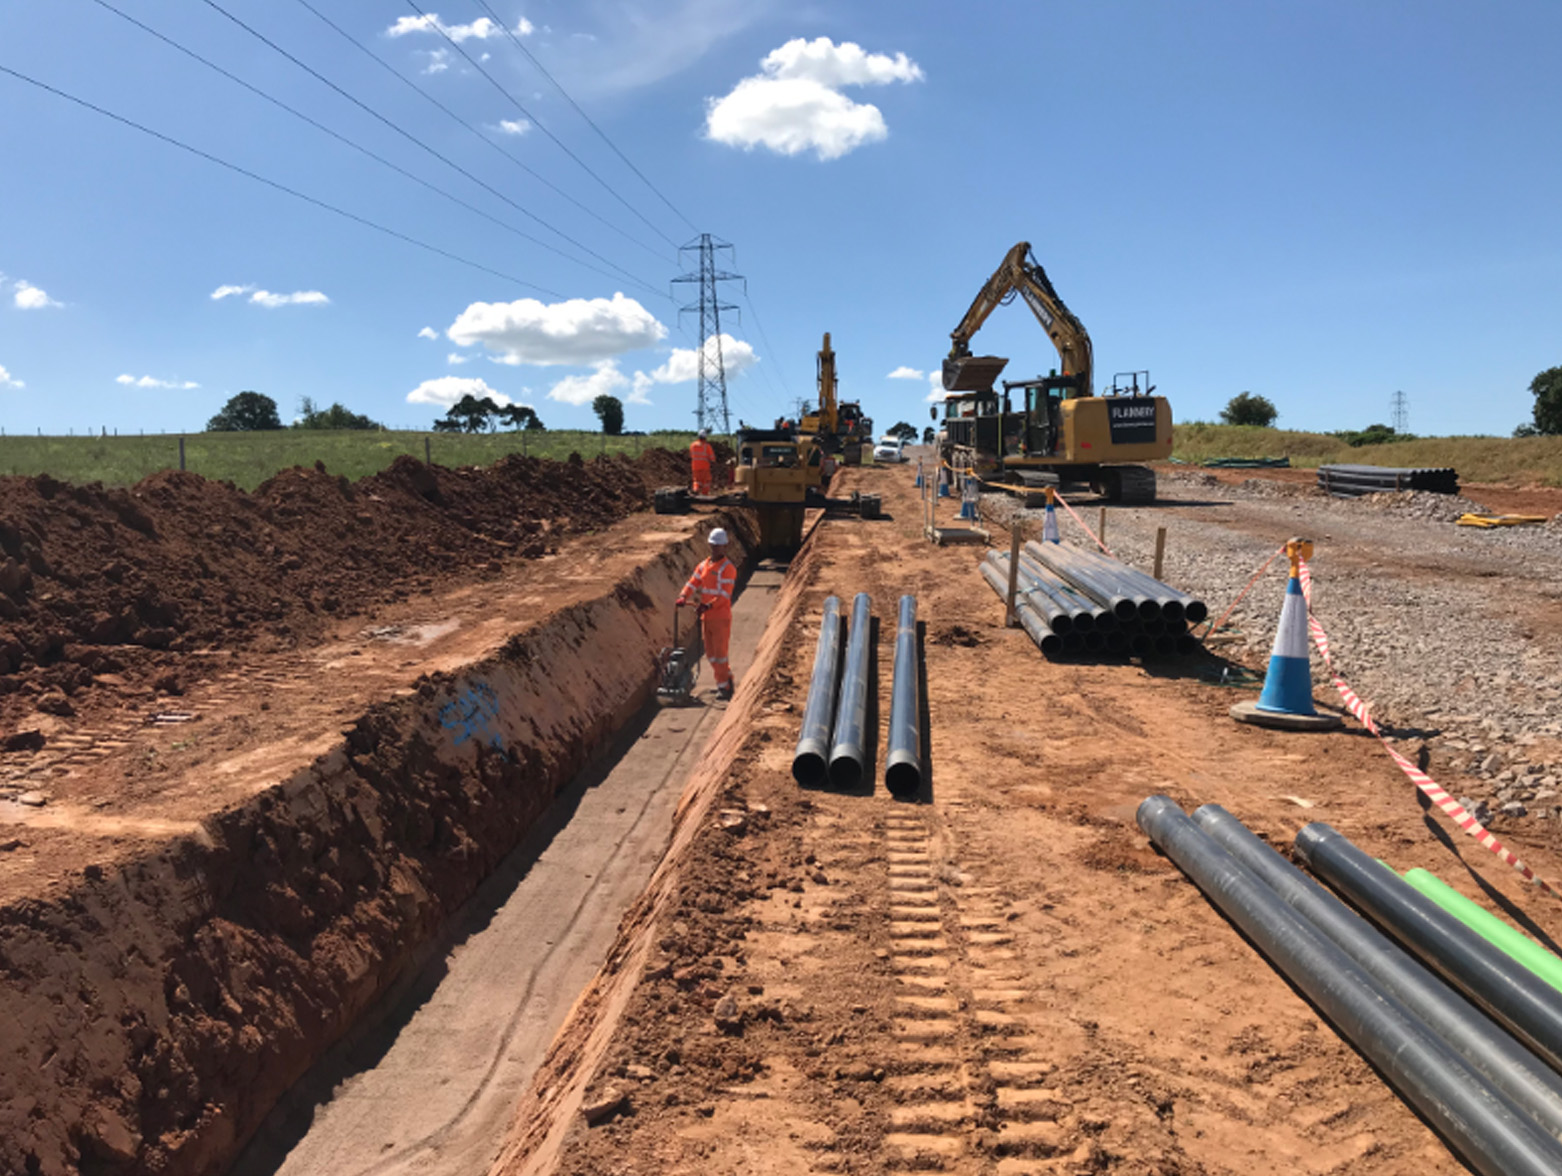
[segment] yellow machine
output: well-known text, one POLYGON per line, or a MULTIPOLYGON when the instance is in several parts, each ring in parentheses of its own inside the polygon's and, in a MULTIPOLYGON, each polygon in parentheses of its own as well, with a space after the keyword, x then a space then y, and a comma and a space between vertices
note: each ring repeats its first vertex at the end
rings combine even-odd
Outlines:
POLYGON ((1122 387, 1115 376, 1110 393, 1094 394, 1092 343, 1083 325, 1059 297, 1026 241, 1012 248, 951 335, 953 346, 943 365, 943 385, 948 392, 938 447, 943 460, 957 470, 973 470, 982 479, 1020 483, 1060 480, 1087 482, 1113 502, 1151 502, 1155 496, 1154 471, 1135 463, 1170 458, 1172 447, 1172 413, 1166 398, 1154 396, 1147 372, 1122 373, 1131 381, 1122 387), (971 355, 970 340, 999 305, 1010 303, 1017 293, 1022 296, 1058 351, 1062 373, 1029 380, 1003 382, 1001 393, 994 385, 1009 361, 1003 357, 971 355))
POLYGON ((806 403, 798 431, 805 444, 813 438, 829 453, 838 454, 846 465, 859 465, 862 459, 862 446, 872 441, 872 421, 863 415, 859 402, 838 402, 836 364, 830 334, 826 331, 818 357, 818 411, 813 411, 806 403))

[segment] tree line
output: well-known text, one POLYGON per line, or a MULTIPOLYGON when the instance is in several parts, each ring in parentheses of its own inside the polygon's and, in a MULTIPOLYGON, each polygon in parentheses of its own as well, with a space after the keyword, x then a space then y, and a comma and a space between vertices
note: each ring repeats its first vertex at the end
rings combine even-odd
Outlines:
MULTIPOLYGON (((435 432, 491 433, 503 424, 513 430, 542 431, 546 427, 532 406, 516 404, 499 405, 492 397, 476 397, 467 393, 432 424, 435 432)), ((207 422, 206 432, 279 430, 284 428, 275 399, 249 389, 230 398, 220 411, 207 422)), ((299 415, 291 427, 299 429, 349 429, 380 430, 385 426, 334 401, 329 408, 319 409, 311 398, 301 399, 299 415)), ((618 398, 604 393, 596 397, 591 405, 606 435, 622 435, 624 430, 624 405, 618 398)))

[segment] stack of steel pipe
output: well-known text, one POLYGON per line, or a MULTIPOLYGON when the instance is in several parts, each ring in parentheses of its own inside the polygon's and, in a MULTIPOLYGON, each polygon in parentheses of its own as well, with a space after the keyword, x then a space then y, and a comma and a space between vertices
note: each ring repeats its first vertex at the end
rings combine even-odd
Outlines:
MULTIPOLYGON (((1138 824, 1214 904, 1455 1149, 1466 1163, 1485 1176, 1562 1172, 1562 1081, 1479 1013, 1269 849, 1223 810, 1209 806, 1189 818, 1169 797, 1150 797, 1138 808, 1138 824)), ((1352 874, 1374 871, 1399 881, 1368 858, 1365 864, 1347 863, 1352 874)))
POLYGON ((1334 497, 1353 497, 1376 492, 1403 490, 1420 490, 1451 495, 1458 494, 1458 472, 1452 468, 1399 468, 1346 464, 1331 464, 1318 467, 1317 486, 1334 497))
MULTIPOLYGON (((1109 558, 1058 544, 1029 542, 1021 552, 1017 581, 1016 613, 1045 655, 1078 653, 1143 656, 1195 654, 1200 646, 1188 629, 1209 615, 1204 602, 1109 558), (1048 642, 1033 631, 1025 610, 1034 615, 1034 624, 1058 640, 1048 642)), ((979 570, 1001 599, 1008 599, 1009 556, 1005 553, 989 550, 979 570)))

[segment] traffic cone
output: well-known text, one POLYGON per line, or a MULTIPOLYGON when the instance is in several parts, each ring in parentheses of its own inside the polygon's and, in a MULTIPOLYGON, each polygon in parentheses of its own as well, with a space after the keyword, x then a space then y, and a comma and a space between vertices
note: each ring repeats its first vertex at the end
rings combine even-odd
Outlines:
POLYGON ((961 503, 958 518, 972 522, 977 521, 977 515, 979 488, 975 477, 967 476, 963 480, 961 503))
POLYGON ((1278 628, 1260 698, 1255 702, 1238 703, 1229 711, 1234 719, 1256 725, 1295 730, 1324 730, 1338 727, 1343 723, 1338 715, 1318 712, 1313 705, 1307 623, 1307 604, 1300 585, 1300 560, 1312 557, 1312 544, 1302 540, 1292 540, 1286 545, 1291 568, 1278 628))
POLYGON ((1046 490, 1046 504, 1042 537, 1042 541, 1056 544, 1060 543, 1060 536, 1056 516, 1055 505, 1056 493, 1054 487, 1048 486, 1046 490))
POLYGON ((939 498, 946 498, 950 496, 948 477, 948 469, 940 464, 938 479, 938 488, 937 493, 939 498))
POLYGON ((916 471, 916 476, 914 486, 918 489, 922 489, 924 485, 923 465, 921 459, 918 459, 916 471))

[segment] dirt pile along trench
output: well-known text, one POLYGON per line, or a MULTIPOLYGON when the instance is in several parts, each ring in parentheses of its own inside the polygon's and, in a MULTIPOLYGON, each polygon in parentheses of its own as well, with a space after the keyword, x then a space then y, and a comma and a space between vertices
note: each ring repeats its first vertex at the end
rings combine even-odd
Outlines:
POLYGON ((318 468, 284 470, 251 493, 189 473, 161 472, 128 489, 67 485, 48 476, 0 478, 0 724, 8 738, 25 729, 29 713, 71 714, 96 684, 154 682, 167 692, 179 692, 195 671, 187 655, 199 650, 290 648, 316 639, 338 620, 465 575, 496 575, 507 560, 543 556, 565 536, 593 531, 646 507, 656 486, 687 481, 687 456, 654 449, 636 459, 608 458, 554 462, 511 455, 490 467, 449 469, 400 456, 388 469, 354 483, 318 468))
MULTIPOLYGON (((562 538, 563 558, 513 562, 493 580, 503 600, 484 606, 489 584, 456 585, 430 606, 464 602, 463 627, 420 646, 401 646, 335 631, 319 659, 248 652, 229 675, 248 698, 274 691, 270 666, 296 662, 304 677, 271 694, 277 708, 230 737, 199 716, 170 733, 154 726, 94 759, 58 764, 61 799, 31 810, 0 794, 0 881, 0 1171, 24 1173, 204 1173, 222 1170, 280 1094, 371 1004, 570 781, 650 695, 655 651, 667 642, 667 604, 703 552, 704 520, 670 520, 652 532, 627 519, 610 530, 623 552, 562 538), (268 730, 309 700, 298 687, 332 692, 331 677, 361 678, 379 662, 435 668, 335 721, 342 734, 274 774, 268 730), (217 757, 194 758, 144 796, 139 785, 149 749, 189 746, 189 756, 212 736, 217 757), (485 612, 524 618, 496 636, 485 612), (149 833, 159 813, 184 832, 149 833)), ((220 583, 240 591, 260 537, 303 550, 276 513, 286 504, 318 542, 311 554, 352 547, 334 571, 342 597, 371 598, 374 552, 334 537, 371 495, 384 505, 365 510, 414 559, 419 541, 475 563, 496 546, 592 528, 632 510, 669 471, 616 461, 582 464, 569 490, 549 489, 548 478, 572 476, 562 464, 492 472, 499 482, 485 500, 482 471, 429 471, 413 462, 347 489, 318 473, 292 472, 247 506, 237 492, 172 476, 143 485, 141 497, 116 500, 146 510, 145 548, 90 514, 109 494, 33 483, 31 508, 6 514, 47 567, 21 596, 30 617, 74 615, 51 610, 58 573, 81 579, 69 592, 97 601, 121 591, 77 573, 100 542, 136 568, 141 588, 220 583), (190 519, 224 520, 185 540, 190 519), (189 576, 156 578, 159 557, 189 576)), ((223 611, 201 603, 171 622, 192 645, 203 624, 228 637, 223 611)), ((748 547, 753 523, 739 515, 718 518, 748 547)), ((198 711, 221 683, 195 683, 188 693, 198 711)))

